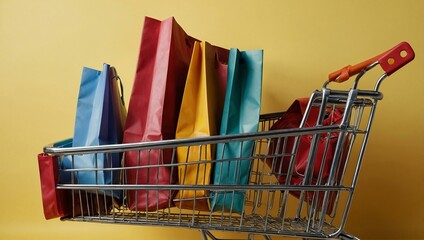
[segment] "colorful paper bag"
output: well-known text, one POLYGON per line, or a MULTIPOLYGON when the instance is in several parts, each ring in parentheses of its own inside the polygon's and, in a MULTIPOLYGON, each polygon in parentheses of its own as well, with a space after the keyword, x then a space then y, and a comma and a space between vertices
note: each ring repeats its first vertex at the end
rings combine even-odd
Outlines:
MULTIPOLYGON (((193 51, 180 111, 176 134, 176 138, 191 138, 217 135, 219 130, 225 94, 227 78, 227 65, 229 50, 214 46, 206 42, 196 42, 193 51)), ((209 185, 210 181, 212 165, 210 162, 197 164, 200 161, 212 160, 215 159, 215 145, 208 145, 185 147, 180 147, 177 149, 178 163, 185 163, 178 166, 179 184, 192 185, 209 185)), ((209 193, 204 190, 180 190, 176 198, 176 206, 181 208, 201 210, 209 211, 209 193)))
MULTIPOLYGON (((51 219, 61 217, 70 216, 73 214, 71 196, 70 190, 56 189, 56 185, 60 183, 60 179, 62 178, 59 165, 59 161, 57 156, 43 153, 37 155, 38 161, 40 180, 41 190, 41 194, 43 205, 43 209, 44 215, 46 219, 51 219)), ((72 139, 67 139, 53 144, 53 147, 72 147, 72 139)))
MULTIPOLYGON (((287 184, 298 185, 303 184, 312 145, 312 134, 309 135, 304 135, 300 137, 294 162, 295 166, 290 179, 287 178, 291 155, 295 142, 295 137, 287 137, 287 139, 271 139, 269 150, 269 155, 275 154, 280 155, 287 154, 283 157, 268 158, 266 161, 281 184, 287 184)), ((314 165, 312 171, 312 179, 310 183, 312 185, 318 184, 323 185, 329 180, 329 175, 335 154, 338 140, 340 135, 339 132, 332 132, 320 134, 317 144, 314 165)), ((270 130, 298 128, 306 113, 309 98, 299 98, 294 101, 287 111, 284 112, 279 120, 273 124, 270 130)), ((344 115, 344 111, 339 108, 334 109, 328 109, 322 124, 324 126, 336 124, 340 124, 344 115)), ((349 140, 348 134, 343 141, 343 150, 340 159, 335 184, 340 183, 342 170, 345 164, 349 140)), ((305 123, 305 127, 312 127, 316 125, 320 109, 318 106, 312 106, 305 123)), ((318 200, 318 206, 322 206, 325 192, 320 192, 315 196, 317 192, 312 191, 308 191, 305 195, 304 201, 312 201, 314 198, 318 200)), ((327 209, 327 213, 331 215, 336 198, 336 192, 330 192, 327 209)), ((299 198, 301 191, 290 191, 290 194, 299 198)))
MULTIPOLYGON (((228 63, 228 78, 225 101, 220 130, 221 135, 246 133, 257 132, 258 128, 260 112, 262 82, 263 64, 263 50, 242 51, 232 48, 230 52, 228 63)), ((222 184, 237 185, 248 184, 251 166, 253 162, 251 157, 253 153, 254 141, 222 143, 217 145, 216 158, 217 162, 214 168, 213 184, 222 184), (232 161, 218 161, 223 159, 232 161)), ((245 191, 219 191, 213 193, 211 200, 211 207, 213 211, 227 211, 241 213, 244 205, 245 191)))
MULTIPOLYGON (((124 143, 155 141, 175 138, 175 133, 186 79, 195 39, 186 34, 173 17, 161 21, 146 17, 144 24, 135 79, 129 105, 123 140, 124 143)), ((172 184, 177 182, 177 170, 173 171, 170 167, 160 165, 172 163, 172 149, 154 149, 150 150, 134 151, 125 152, 124 163, 126 167, 148 166, 155 165, 159 167, 139 168, 127 170, 125 178, 127 184, 172 184)), ((129 209, 143 211, 152 211, 172 206, 172 200, 176 192, 167 190, 130 190, 128 194, 129 209)))
MULTIPOLYGON (((122 128, 117 120, 125 119, 125 109, 117 88, 115 75, 116 71, 107 64, 104 64, 102 72, 97 70, 85 67, 83 69, 77 106, 74 134, 72 147, 89 146, 95 146, 109 144, 115 144, 122 143, 118 136, 122 136, 122 128)), ((75 171, 72 176, 60 177, 65 182, 72 182, 82 184, 117 184, 120 180, 120 170, 102 170, 102 168, 113 168, 120 167, 120 155, 116 153, 108 154, 92 154, 76 155, 72 158, 66 155, 63 160, 64 168, 71 169, 93 169, 89 171, 75 171)), ((122 196, 121 191, 104 191, 107 195, 118 198, 122 196)))
POLYGON ((66 206, 64 202, 62 190, 56 188, 56 186, 59 182, 58 161, 56 156, 51 156, 47 154, 39 154, 38 159, 40 179, 42 198, 44 215, 46 219, 50 219, 64 216, 70 212, 69 206, 66 206), (65 208, 68 207, 68 209, 65 208))

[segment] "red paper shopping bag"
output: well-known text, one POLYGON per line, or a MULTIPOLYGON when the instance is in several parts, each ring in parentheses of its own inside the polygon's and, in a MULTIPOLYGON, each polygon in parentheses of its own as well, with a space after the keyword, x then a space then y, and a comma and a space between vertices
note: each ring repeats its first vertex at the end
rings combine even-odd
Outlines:
MULTIPOLYGON (((124 143, 155 141, 175 138, 176 127, 184 88, 195 39, 186 34, 173 17, 160 21, 146 17, 144 24, 134 85, 130 99, 123 140, 124 143)), ((126 184, 172 184, 177 182, 177 171, 172 171, 170 167, 159 166, 172 162, 172 149, 155 149, 149 150, 125 152, 124 163, 126 167, 147 166, 156 166, 147 168, 135 168, 126 171, 126 184)), ((152 211, 170 206, 176 191, 162 190, 133 190, 128 192, 129 209, 143 211, 152 211)))
POLYGON ((42 153, 38 155, 38 159, 40 179, 42 198, 43 205, 44 215, 46 219, 50 219, 59 217, 63 217, 72 213, 72 209, 71 206, 65 203, 65 198, 63 190, 57 189, 56 190, 56 186, 59 182, 58 161, 57 156, 53 156, 46 154, 42 153))
MULTIPOLYGON (((294 146, 295 137, 287 137, 287 139, 272 139, 270 145, 269 154, 274 153, 280 155, 284 153, 286 156, 267 159, 267 162, 277 176, 280 183, 285 184, 300 185, 303 183, 308 163, 308 157, 310 153, 312 135, 301 135, 298 146, 294 164, 295 164, 290 182, 287 182, 287 175, 291 157, 291 153, 294 146)), ((310 184, 315 185, 319 183, 323 186, 328 180, 339 136, 339 132, 332 132, 330 133, 324 133, 320 135, 317 145, 314 165, 312 175, 312 180, 310 184)), ((307 105, 309 99, 305 98, 300 98, 295 100, 289 108, 278 121, 274 123, 270 130, 298 128, 306 112, 307 105)), ((344 113, 342 109, 333 109, 328 110, 322 124, 324 126, 340 124, 344 113)), ((343 142, 343 148, 338 167, 339 171, 334 184, 340 183, 341 170, 344 166, 346 158, 348 143, 348 135, 343 142)), ((316 126, 318 116, 320 108, 316 106, 312 106, 305 124, 306 128, 316 126)), ((330 192, 327 210, 328 215, 332 212, 336 196, 336 192, 330 192)), ((313 199, 315 193, 312 191, 308 191, 303 201, 309 201, 313 199)), ((318 197, 318 203, 321 207, 324 196, 324 192, 319 192, 318 197)), ((300 191, 289 191, 294 197, 300 197, 300 191)))

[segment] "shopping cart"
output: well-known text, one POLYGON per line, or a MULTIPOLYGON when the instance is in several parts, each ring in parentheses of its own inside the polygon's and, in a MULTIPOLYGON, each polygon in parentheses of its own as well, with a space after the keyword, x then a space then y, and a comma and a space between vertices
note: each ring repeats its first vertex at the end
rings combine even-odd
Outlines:
MULTIPOLYGON (((244 233, 251 239, 260 236, 266 239, 277 236, 308 238, 338 238, 357 239, 343 232, 357 182, 377 104, 383 97, 379 90, 381 82, 388 76, 414 58, 414 53, 410 45, 404 42, 376 57, 357 65, 346 67, 332 74, 321 90, 314 91, 310 97, 305 116, 299 128, 274 130, 270 131, 271 126, 281 117, 282 113, 265 114, 261 116, 259 131, 255 133, 205 137, 89 147, 71 147, 49 146, 44 148, 44 153, 57 156, 59 160, 59 172, 72 175, 72 183, 60 183, 55 187, 69 193, 69 200, 73 208, 72 214, 61 220, 121 224, 190 228, 199 230, 203 239, 218 239, 212 234, 216 231, 224 231, 244 233), (224 147, 235 142, 239 144, 254 143, 251 156, 218 160, 232 162, 249 161, 251 168, 248 185, 231 184, 223 185, 207 184, 203 185, 165 184, 129 184, 126 180, 127 172, 139 169, 151 169, 166 167, 174 171, 191 165, 203 170, 202 164, 215 164, 217 160, 201 159, 184 163, 176 160, 176 149, 183 147, 189 152, 191 148, 197 147, 201 149, 220 144, 224 147), (236 192, 245 194, 245 202, 242 212, 235 212, 230 208, 206 211, 179 208, 177 202, 170 198, 168 208, 147 211, 143 209, 129 209, 127 194, 131 191, 164 191, 175 192, 187 190, 207 192, 205 199, 219 193, 230 196, 236 192), (65 168, 61 165, 66 157, 74 162, 78 160, 75 156, 82 155, 92 155, 96 156, 118 153, 124 157, 128 151, 136 151, 139 155, 148 156, 151 151, 171 151, 173 160, 170 164, 129 167, 124 165, 118 168, 109 167, 77 169, 65 168), (120 175, 122 180, 120 184, 79 184, 75 176, 80 172, 98 172, 109 171, 120 175), (296 158, 302 137, 307 137, 310 141, 306 170, 302 174, 303 180, 296 184, 291 184, 289 180, 295 171, 296 158), (320 177, 312 181, 313 172, 322 172, 324 167, 315 163, 319 161, 317 151, 318 145, 330 146, 330 141, 335 145, 329 173, 326 178, 320 177), (380 64, 384 72, 378 79, 374 89, 370 90, 358 90, 359 79, 376 66, 380 64), (323 125, 322 122, 327 113, 337 109, 343 111, 343 117, 340 123, 323 125), (357 75, 352 87, 348 90, 334 90, 329 88, 330 83, 346 81, 352 75, 357 75), (319 115, 315 126, 310 127, 305 125, 305 118, 313 107, 319 107, 319 115), (287 171, 281 171, 274 165, 283 158, 289 159, 287 171), (292 148, 286 147, 287 139, 295 140, 292 148), (114 191, 123 191, 123 197, 118 198, 113 195, 114 191), (284 184, 278 180, 282 175, 287 180, 284 184)), ((195 203, 199 200, 195 196, 189 200, 195 203)))

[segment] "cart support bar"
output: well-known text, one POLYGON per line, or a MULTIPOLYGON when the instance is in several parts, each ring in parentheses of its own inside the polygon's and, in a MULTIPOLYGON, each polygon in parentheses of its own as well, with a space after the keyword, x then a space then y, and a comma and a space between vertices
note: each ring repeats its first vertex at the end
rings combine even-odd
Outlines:
POLYGON ((337 186, 297 185, 182 185, 174 184, 170 185, 166 184, 101 184, 57 184, 55 189, 63 189, 86 190, 123 190, 121 189, 130 190, 199 190, 220 191, 229 192, 247 190, 258 190, 281 191, 349 191, 353 191, 352 187, 342 186, 337 186))

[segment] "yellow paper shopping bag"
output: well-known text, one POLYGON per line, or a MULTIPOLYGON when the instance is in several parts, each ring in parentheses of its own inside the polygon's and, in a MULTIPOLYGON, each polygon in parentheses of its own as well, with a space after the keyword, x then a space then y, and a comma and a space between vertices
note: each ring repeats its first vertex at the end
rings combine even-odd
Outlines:
MULTIPOLYGON (((218 135, 226 89, 227 75, 227 67, 229 50, 214 46, 206 42, 195 42, 193 50, 185 87, 177 126, 176 138, 189 138, 218 135)), ((178 162, 183 164, 179 164, 178 170, 179 176, 179 184, 190 185, 209 185, 212 166, 210 162, 204 160, 212 160, 215 156, 215 146, 211 145, 197 145, 189 147, 181 147, 177 149, 178 162)), ((209 205, 208 192, 204 190, 180 190, 175 199, 175 205, 180 208, 202 210, 209 210, 209 205)))

